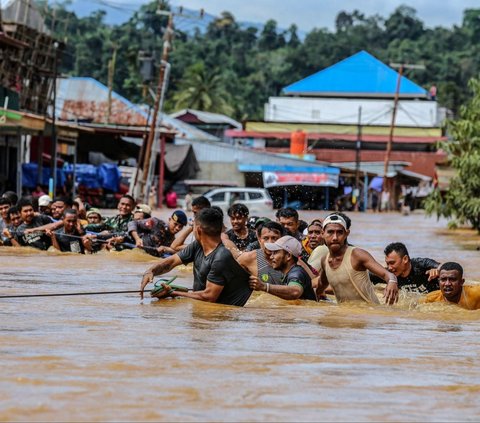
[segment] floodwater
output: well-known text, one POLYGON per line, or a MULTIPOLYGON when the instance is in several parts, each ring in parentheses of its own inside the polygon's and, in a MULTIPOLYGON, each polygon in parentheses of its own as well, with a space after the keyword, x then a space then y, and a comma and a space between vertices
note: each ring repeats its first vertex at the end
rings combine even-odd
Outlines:
MULTIPOLYGON (((467 311, 441 304, 417 306, 415 297, 402 298, 400 305, 375 307, 352 305, 289 303, 265 294, 255 295, 243 309, 182 299, 157 301, 148 298, 142 302, 136 294, 17 299, 0 299, 0 421, 291 421, 451 421, 471 421, 480 419, 480 375, 478 356, 480 349, 480 311, 467 311)), ((132 251, 84 256, 16 249, 0 248, 0 295, 138 289, 142 272, 155 260, 139 251, 132 251)), ((405 241, 413 257, 428 256, 442 261, 456 260, 464 264, 467 279, 480 281, 479 252, 462 250, 452 237, 437 234, 446 224, 416 214, 408 216, 393 214, 352 214, 353 224, 350 241, 371 251, 376 258, 382 259, 382 248, 391 241, 405 241)), ((184 285, 191 285, 191 269, 184 268, 174 272, 184 285)), ((307 220, 325 214, 309 212, 301 215, 307 220)))

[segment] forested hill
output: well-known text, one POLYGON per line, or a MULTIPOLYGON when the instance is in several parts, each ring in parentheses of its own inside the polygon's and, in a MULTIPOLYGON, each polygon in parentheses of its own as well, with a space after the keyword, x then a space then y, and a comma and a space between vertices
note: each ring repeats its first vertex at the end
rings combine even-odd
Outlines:
MULTIPOLYGON (((267 21, 262 30, 241 27, 231 13, 226 12, 210 23, 204 31, 187 34, 189 19, 185 17, 175 17, 175 37, 170 59, 172 70, 166 107, 168 111, 187 107, 229 114, 237 119, 262 119, 263 107, 269 96, 278 95, 283 87, 335 63, 361 50, 367 51, 386 63, 395 62, 425 64, 426 70, 409 70, 405 76, 427 89, 433 84, 437 85, 439 102, 455 112, 468 96, 467 82, 471 77, 478 76, 480 57, 480 9, 465 10, 462 26, 450 28, 427 28, 412 8, 401 6, 389 16, 366 16, 359 11, 351 13, 341 12, 336 16, 335 31, 316 29, 309 32, 303 41, 298 36, 298 28, 293 25, 286 31, 279 31, 274 20, 267 21)), ((160 58, 164 30, 167 18, 156 13, 159 2, 155 1, 141 7, 127 23, 111 26, 103 22, 104 12, 99 11, 81 19, 61 5, 52 10, 41 3, 47 23, 59 39, 67 43, 61 70, 63 74, 78 76, 90 76, 106 84, 108 79, 108 63, 115 47, 117 55, 114 77, 114 90, 135 102, 150 102, 142 97, 142 81, 138 57, 140 51, 153 52, 160 58)))

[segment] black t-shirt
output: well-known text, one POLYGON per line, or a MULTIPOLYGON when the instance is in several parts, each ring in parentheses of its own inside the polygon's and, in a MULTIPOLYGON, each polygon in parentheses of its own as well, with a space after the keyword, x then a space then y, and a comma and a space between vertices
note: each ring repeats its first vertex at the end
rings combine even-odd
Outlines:
POLYGON ((288 285, 295 284, 299 285, 303 288, 303 292, 300 299, 317 301, 315 293, 312 286, 311 279, 307 272, 299 265, 294 265, 284 277, 282 281, 282 285, 288 285))
POLYGON ((44 225, 52 223, 51 219, 45 215, 38 215, 33 217, 31 224, 22 223, 17 229, 16 235, 16 239, 20 245, 25 246, 30 246, 39 249, 43 250, 47 250, 51 245, 51 241, 50 237, 43 232, 35 232, 26 234, 23 232, 27 229, 37 228, 44 225))
POLYGON ((80 238, 77 238, 81 235, 76 230, 73 234, 65 234, 64 227, 58 231, 55 232, 56 238, 60 248, 61 252, 70 252, 84 254, 85 252, 84 247, 80 238), (72 235, 74 236, 68 236, 72 235))
POLYGON ((252 243, 258 240, 255 231, 248 229, 248 233, 247 237, 243 238, 239 238, 232 229, 231 229, 226 232, 226 234, 230 240, 235 244, 238 249, 242 251, 246 250, 247 246, 252 243))
MULTIPOLYGON (((437 268, 440 264, 434 260, 427 258, 413 258, 410 260, 412 268, 409 274, 407 277, 397 276, 398 287, 408 291, 412 291, 422 293, 426 293, 439 290, 439 286, 438 279, 434 279, 428 282, 428 276, 426 273, 428 270, 437 268)), ((381 283, 386 283, 383 279, 373 274, 370 274, 370 278, 374 284, 381 283)))
POLYGON ((195 240, 184 249, 177 253, 184 264, 194 262, 194 280, 193 291, 200 291, 205 289, 207 281, 224 287, 216 302, 229 305, 243 306, 249 298, 252 292, 249 286, 249 275, 237 262, 228 250, 221 242, 213 252, 205 256, 202 248, 199 242, 195 240))

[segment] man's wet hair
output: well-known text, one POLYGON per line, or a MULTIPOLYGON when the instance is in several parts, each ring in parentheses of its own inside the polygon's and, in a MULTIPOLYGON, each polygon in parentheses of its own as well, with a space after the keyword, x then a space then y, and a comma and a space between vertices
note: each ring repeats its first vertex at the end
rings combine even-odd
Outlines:
POLYGON ((222 207, 216 206, 211 206, 211 208, 218 211, 222 216, 222 218, 224 217, 224 213, 222 209, 220 208, 222 207))
POLYGON ((209 208, 211 207, 211 203, 210 202, 207 198, 203 196, 200 196, 193 199, 191 205, 197 207, 201 209, 209 208))
POLYGON ((4 197, 0 197, 0 205, 7 205, 11 206, 11 205, 10 201, 6 198, 4 197))
POLYGON ((33 205, 32 201, 26 198, 22 198, 18 201, 17 205, 20 210, 20 211, 25 207, 33 207, 33 205))
POLYGON ((217 210, 213 208, 204 208, 196 215, 195 220, 196 224, 199 225, 204 233, 209 236, 220 236, 222 232, 223 228, 223 215, 217 210))
POLYGON ((297 211, 294 209, 290 207, 285 207, 287 208, 280 208, 276 213, 276 218, 279 219, 282 217, 285 218, 294 218, 298 221, 299 220, 299 216, 297 211))
POLYGON ((124 194, 120 199, 120 200, 124 198, 125 198, 131 201, 134 207, 136 204, 136 202, 133 196, 129 194, 124 194))
POLYGON ((406 256, 410 258, 410 256, 406 247, 403 243, 399 242, 395 242, 387 245, 384 250, 384 254, 387 256, 393 252, 395 252, 401 257, 402 257, 406 256))
POLYGON ((7 199, 10 203, 12 206, 17 204, 18 200, 18 195, 13 191, 7 191, 3 193, 2 197, 7 199))
POLYGON ((13 214, 17 214, 21 212, 20 211, 19 207, 15 205, 16 206, 12 206, 8 209, 7 214, 8 218, 10 219, 13 214))
POLYGON ((53 200, 52 204, 56 202, 63 202, 68 208, 72 208, 73 206, 73 201, 72 199, 68 197, 63 196, 61 197, 57 197, 53 200))
POLYGON ((443 270, 447 271, 451 271, 455 270, 459 272, 460 277, 463 277, 463 272, 464 272, 463 268, 459 263, 455 262, 446 262, 442 264, 439 269, 439 272, 443 270))
POLYGON ((70 208, 65 210, 63 216, 65 217, 67 214, 74 215, 77 217, 78 217, 78 213, 77 210, 70 208))
POLYGON ((258 238, 260 236, 263 229, 265 228, 269 230, 278 232, 281 238, 283 236, 285 231, 284 230, 283 226, 277 222, 273 221, 268 221, 258 226, 256 230, 258 238))
POLYGON ((229 217, 236 216, 234 215, 239 215, 243 217, 248 217, 249 215, 249 210, 247 206, 241 203, 238 203, 234 204, 229 208, 227 213, 229 217))
POLYGON ((315 219, 311 221, 307 228, 309 229, 312 226, 321 226, 319 227, 323 228, 323 225, 321 220, 319 219, 315 219))

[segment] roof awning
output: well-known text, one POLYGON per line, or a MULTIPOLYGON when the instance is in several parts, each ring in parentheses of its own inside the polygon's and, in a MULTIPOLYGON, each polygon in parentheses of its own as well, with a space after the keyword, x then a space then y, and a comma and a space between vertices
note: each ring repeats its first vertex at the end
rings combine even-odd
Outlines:
POLYGON ((399 174, 402 175, 406 176, 410 178, 419 180, 420 181, 429 182, 433 179, 431 177, 415 172, 403 169, 403 170, 398 171, 399 174))
MULTIPOLYGON (((269 139, 279 139, 290 140, 292 132, 272 131, 267 132, 259 131, 235 130, 226 130, 225 133, 226 137, 233 138, 246 138, 269 139)), ((310 140, 340 140, 344 141, 357 142, 358 136, 355 134, 319 133, 308 132, 306 137, 310 140)), ((393 142, 418 144, 433 143, 443 140, 447 140, 447 137, 417 136, 413 137, 407 136, 400 136, 394 135, 393 142)), ((389 135, 376 135, 362 134, 361 142, 387 143, 389 139, 389 135)))

